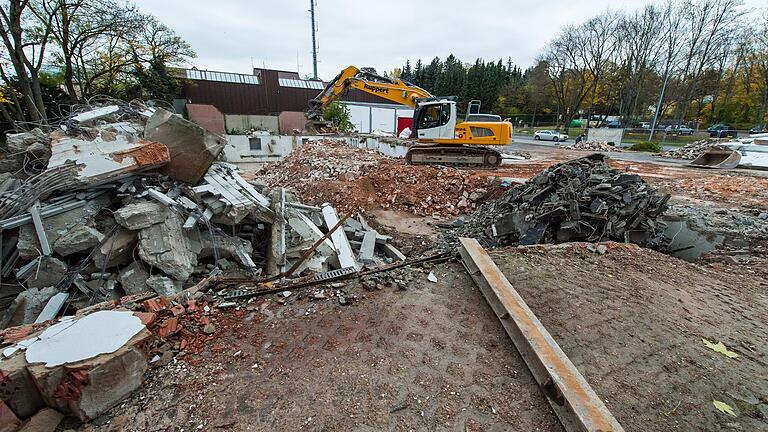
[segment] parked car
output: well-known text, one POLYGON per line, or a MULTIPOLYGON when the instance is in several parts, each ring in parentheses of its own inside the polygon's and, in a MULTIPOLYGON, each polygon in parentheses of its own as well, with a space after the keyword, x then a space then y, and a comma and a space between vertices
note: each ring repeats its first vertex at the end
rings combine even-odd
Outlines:
POLYGON ((622 126, 621 122, 617 120, 615 120, 607 122, 606 127, 609 128, 621 128, 622 126))
POLYGON ((640 123, 640 128, 645 129, 650 129, 651 127, 651 123, 649 122, 644 122, 640 123))
POLYGON ((568 135, 551 130, 539 130, 534 133, 534 140, 544 140, 556 142, 561 141, 565 141, 569 138, 568 135))
POLYGON ((749 134, 759 134, 768 133, 768 130, 765 125, 757 125, 755 126, 749 130, 749 134))
POLYGON ((683 125, 669 125, 664 130, 666 134, 677 135, 693 135, 694 131, 693 129, 687 126, 683 125))
POLYGON ((711 126, 711 127, 707 129, 711 137, 722 138, 727 137, 731 137, 736 138, 738 134, 736 130, 733 126, 726 124, 716 124, 711 126))

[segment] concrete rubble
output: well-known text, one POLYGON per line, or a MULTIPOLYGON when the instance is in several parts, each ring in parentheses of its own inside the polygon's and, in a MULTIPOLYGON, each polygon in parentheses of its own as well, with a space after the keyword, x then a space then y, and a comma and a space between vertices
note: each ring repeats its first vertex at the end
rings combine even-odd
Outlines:
POLYGON ((490 246, 516 244, 523 245, 577 241, 602 241, 607 240, 628 241, 650 247, 661 246, 665 226, 660 217, 666 209, 670 195, 657 193, 642 180, 639 175, 626 173, 609 168, 602 154, 594 154, 549 167, 522 185, 512 188, 498 200, 487 203, 480 207, 463 226, 451 233, 456 235, 475 238, 490 246))
POLYGON ((709 138, 690 143, 678 148, 665 152, 660 155, 663 157, 677 159, 693 160, 696 159, 709 149, 719 146, 722 140, 718 139, 709 138))
POLYGON ((621 148, 619 148, 605 141, 582 141, 578 143, 568 143, 558 144, 558 146, 565 149, 574 150, 581 150, 603 152, 622 152, 621 148))
POLYGON ((225 140, 165 110, 148 108, 138 103, 94 106, 72 115, 48 134, 38 130, 9 136, 9 144, 15 155, 0 162, 0 321, 5 349, 0 365, 0 381, 16 380, 20 392, 2 397, 0 427, 58 423, 65 414, 85 421, 99 416, 141 385, 143 374, 154 355, 165 363, 170 352, 151 341, 178 338, 175 353, 198 349, 217 332, 206 316, 209 307, 189 297, 200 283, 220 277, 273 280, 284 284, 306 279, 332 277, 404 261, 406 257, 391 242, 391 238, 372 228, 361 216, 340 213, 328 204, 318 207, 304 204, 282 187, 243 178, 237 167, 218 160, 225 140), (100 318, 101 310, 117 307, 116 315, 100 318))

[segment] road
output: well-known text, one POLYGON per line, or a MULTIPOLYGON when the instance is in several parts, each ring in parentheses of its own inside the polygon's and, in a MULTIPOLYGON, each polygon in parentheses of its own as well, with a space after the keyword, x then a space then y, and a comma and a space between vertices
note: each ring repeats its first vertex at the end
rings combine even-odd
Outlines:
MULTIPOLYGON (((649 162, 673 165, 684 165, 690 161, 677 159, 661 158, 651 153, 641 152, 602 152, 613 159, 632 162, 649 162)), ((541 151, 548 148, 557 148, 557 144, 564 144, 573 143, 572 139, 566 142, 556 143, 548 141, 533 140, 532 138, 520 136, 514 136, 513 143, 503 148, 509 151, 541 151)))
MULTIPOLYGON (((546 141, 534 140, 532 136, 526 135, 514 135, 513 138, 513 142, 520 143, 532 144, 545 145, 553 145, 556 144, 550 141, 546 141)), ((671 150, 680 147, 676 146, 662 143, 662 150, 665 151, 671 150)), ((570 139, 566 141, 560 143, 573 143, 576 139, 570 139)))

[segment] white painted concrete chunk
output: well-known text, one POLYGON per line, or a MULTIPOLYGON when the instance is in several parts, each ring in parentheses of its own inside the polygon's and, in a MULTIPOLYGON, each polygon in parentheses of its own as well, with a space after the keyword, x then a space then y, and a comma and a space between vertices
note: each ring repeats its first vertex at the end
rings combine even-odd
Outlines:
MULTIPOLYGON (((359 267, 346 234, 343 229, 343 227, 339 227, 331 236, 332 241, 337 251, 338 258, 341 268, 353 267, 359 270, 359 267)), ((327 226, 330 229, 336 225, 340 221, 334 208, 329 205, 324 205, 322 208, 322 212, 327 226)))
POLYGON ((48 328, 38 337, 23 341, 18 345, 26 345, 26 360, 30 363, 45 363, 45 367, 53 367, 68 363, 72 363, 92 358, 102 354, 115 352, 137 334, 145 328, 140 319, 128 311, 99 311, 78 319, 69 319, 58 323, 48 328))

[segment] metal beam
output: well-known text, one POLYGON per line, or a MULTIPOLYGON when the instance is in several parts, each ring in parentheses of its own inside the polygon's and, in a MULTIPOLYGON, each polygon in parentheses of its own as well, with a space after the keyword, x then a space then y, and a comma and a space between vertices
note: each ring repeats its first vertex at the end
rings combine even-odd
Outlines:
POLYGON ((567 431, 624 432, 622 427, 537 318, 483 248, 474 238, 460 238, 461 246, 459 250, 465 267, 481 291, 520 353, 559 419, 567 431))
POLYGON ((41 248, 43 255, 48 256, 52 255, 52 250, 45 231, 40 212, 40 204, 38 200, 29 210, 35 229, 41 248))

